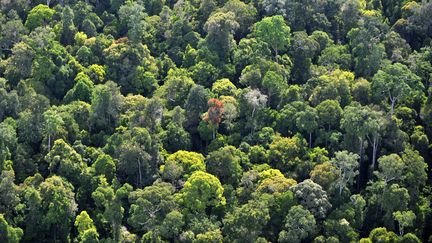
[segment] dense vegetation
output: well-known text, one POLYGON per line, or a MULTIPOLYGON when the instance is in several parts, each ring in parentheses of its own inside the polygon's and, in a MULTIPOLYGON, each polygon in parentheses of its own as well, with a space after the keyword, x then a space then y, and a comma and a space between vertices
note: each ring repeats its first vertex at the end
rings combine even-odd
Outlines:
POLYGON ((36 0, 0 0, 0 242, 333 242, 432 242, 431 144, 432 130, 432 2, 400 0, 36 0))

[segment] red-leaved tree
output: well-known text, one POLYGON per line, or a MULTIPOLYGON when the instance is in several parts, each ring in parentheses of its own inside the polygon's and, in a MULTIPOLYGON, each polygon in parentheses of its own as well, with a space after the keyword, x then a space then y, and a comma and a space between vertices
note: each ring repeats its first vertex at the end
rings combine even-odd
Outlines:
POLYGON ((204 120, 208 122, 212 129, 213 133, 213 139, 215 138, 215 134, 216 130, 221 122, 223 113, 224 111, 223 107, 223 103, 219 100, 215 98, 211 98, 208 102, 208 106, 209 106, 208 110, 204 117, 204 120))

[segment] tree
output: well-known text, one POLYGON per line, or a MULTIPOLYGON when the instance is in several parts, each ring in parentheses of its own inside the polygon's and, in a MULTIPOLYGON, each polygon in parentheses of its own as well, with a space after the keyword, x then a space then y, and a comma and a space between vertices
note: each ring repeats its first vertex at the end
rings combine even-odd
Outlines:
POLYGON ((295 195, 299 200, 300 204, 311 212, 316 218, 320 219, 325 218, 327 211, 332 207, 327 196, 327 193, 323 190, 321 186, 315 183, 312 180, 308 179, 292 187, 292 191, 296 194, 295 195))
POLYGON ((130 40, 134 43, 140 43, 143 41, 146 28, 147 28, 147 24, 145 20, 146 15, 144 11, 144 7, 142 5, 135 2, 125 2, 127 3, 121 6, 118 12, 121 23, 126 27, 129 40, 130 40))
POLYGON ((371 167, 373 171, 375 169, 376 161, 378 150, 378 148, 381 142, 381 136, 382 138, 383 131, 387 125, 388 125, 383 113, 379 110, 371 109, 369 112, 369 117, 366 123, 368 131, 368 133, 366 136, 372 146, 372 162, 371 167))
POLYGON ((79 100, 87 102, 90 102, 92 97, 92 93, 94 88, 94 84, 93 83, 88 75, 80 71, 74 79, 75 83, 74 87, 67 92, 64 98, 65 101, 69 101, 79 100))
POLYGON ((54 142, 54 146, 50 151, 45 157, 45 159, 49 164, 49 169, 52 174, 56 174, 64 177, 68 179, 74 186, 80 185, 80 176, 83 171, 86 167, 86 164, 82 160, 81 155, 76 152, 72 147, 63 140, 59 139, 54 142))
POLYGON ((310 176, 311 180, 320 185, 325 189, 328 190, 333 183, 338 179, 339 174, 336 166, 329 162, 324 162, 324 163, 316 165, 310 173, 310 176))
POLYGON ((213 98, 208 101, 208 105, 209 107, 207 112, 203 118, 204 121, 208 122, 213 131, 212 136, 214 140, 215 138, 217 129, 222 120, 222 116, 224 112, 223 104, 220 100, 213 98))
POLYGON ((147 128, 135 127, 132 129, 112 135, 105 148, 106 152, 118 160, 117 166, 118 174, 128 182, 139 187, 141 187, 150 184, 154 181, 161 158, 160 158, 158 141, 151 136, 147 128))
POLYGON ((391 154, 389 155, 383 156, 378 159, 379 167, 379 172, 377 173, 376 174, 379 179, 384 181, 386 183, 393 182, 391 181, 397 182, 403 179, 403 174, 405 169, 405 165, 402 159, 396 154, 391 154))
POLYGON ((172 116, 171 121, 167 124, 166 129, 162 134, 162 140, 164 144, 164 148, 169 152, 172 152, 180 150, 187 150, 191 149, 191 138, 189 133, 184 129, 183 125, 186 119, 184 115, 186 111, 178 106, 172 110, 172 116))
POLYGON ((311 72, 310 68, 312 63, 312 59, 317 51, 319 47, 319 43, 309 36, 308 36, 306 32, 302 31, 298 31, 293 33, 293 37, 291 39, 290 49, 290 53, 293 57, 293 65, 291 75, 291 80, 298 84, 303 84, 311 77, 311 72), (297 51, 301 49, 303 51, 297 51))
POLYGON ((161 231, 161 234, 164 238, 171 239, 178 237, 185 223, 183 214, 176 210, 174 210, 167 214, 163 222, 162 223, 160 231, 161 231))
POLYGON ((9 53, 15 44, 19 43, 28 32, 28 31, 24 26, 21 19, 19 17, 14 11, 10 11, 8 15, 8 17, 9 21, 4 21, 0 16, 0 23, 2 24, 2 28, 0 30, 0 53, 4 53, 5 54, 9 53))
POLYGON ((338 171, 338 177, 336 181, 336 185, 339 189, 339 194, 341 195, 344 188, 348 185, 352 184, 354 179, 359 173, 358 169, 359 165, 358 161, 359 159, 359 155, 351 153, 347 151, 341 151, 335 153, 335 157, 331 161, 332 165, 336 167, 338 171))
POLYGON ((393 213, 393 216, 396 221, 398 221, 399 227, 399 232, 400 236, 404 235, 404 228, 409 227, 411 227, 413 224, 414 219, 415 221, 416 215, 411 211, 404 211, 402 212, 398 211, 393 213))
POLYGON ((96 207, 98 208, 98 218, 101 218, 103 222, 108 223, 111 229, 111 233, 114 241, 118 242, 122 239, 121 229, 121 225, 124 213, 124 209, 122 205, 122 201, 127 198, 132 190, 132 188, 129 184, 125 184, 119 188, 115 189, 107 183, 105 178, 101 176, 100 180, 99 185, 96 189, 92 194, 92 198, 94 199, 96 207))
POLYGON ((236 93, 237 89, 235 85, 228 79, 224 78, 226 79, 220 79, 213 83, 212 88, 212 92, 220 96, 234 96, 236 93))
POLYGON ((397 241, 397 236, 394 232, 390 231, 387 231, 387 229, 383 227, 379 227, 372 230, 369 235, 369 238, 371 242, 388 242, 397 241))
POLYGON ((206 37, 206 43, 209 48, 218 54, 219 59, 222 63, 228 58, 230 53, 235 46, 235 42, 233 38, 233 34, 239 27, 239 23, 236 21, 234 12, 229 11, 227 12, 217 12, 211 15, 207 20, 204 25, 204 30, 208 33, 206 37))
POLYGON ((362 159, 364 150, 364 144, 366 137, 368 133, 368 126, 367 121, 370 114, 370 110, 366 106, 362 106, 358 103, 354 103, 349 106, 345 107, 343 116, 341 120, 341 127, 349 134, 353 136, 358 139, 359 150, 358 150, 360 158, 360 163, 362 163, 362 159))
POLYGON ((162 178, 167 179, 173 181, 182 177, 186 179, 190 177, 193 172, 198 171, 205 171, 206 167, 204 160, 205 159, 203 155, 199 153, 180 150, 168 156, 162 168, 162 178))
POLYGON ((63 125, 64 127, 64 122, 62 118, 54 109, 50 109, 43 114, 44 120, 44 132, 48 137, 48 151, 52 150, 51 149, 51 142, 56 139, 56 135, 57 135, 61 132, 62 128, 63 125))
POLYGON ((343 45, 331 44, 326 47, 321 53, 318 59, 318 64, 321 65, 334 69, 338 68, 344 70, 350 70, 350 69, 352 65, 352 57, 349 51, 349 47, 347 45, 343 45))
POLYGON ((128 222, 132 227, 140 232, 145 232, 155 230, 161 227, 163 223, 169 219, 165 220, 166 217, 171 217, 173 216, 168 216, 176 206, 173 195, 175 188, 171 184, 163 182, 158 182, 143 189, 139 189, 133 192, 129 196, 129 200, 131 204, 130 211, 130 215, 128 219, 128 222))
POLYGON ((11 84, 16 85, 21 79, 25 79, 30 77, 32 73, 32 66, 36 53, 34 49, 28 44, 24 42, 20 42, 15 44, 12 48, 12 55, 7 59, 5 72, 5 76, 11 84))
POLYGON ((86 243, 91 243, 100 241, 98 239, 99 235, 95 226, 94 225, 93 221, 90 217, 86 211, 82 211, 76 218, 75 223, 74 225, 77 227, 78 233, 78 238, 79 242, 86 243))
POLYGON ((234 127, 235 126, 234 121, 238 118, 239 114, 239 104, 237 100, 234 97, 230 96, 221 96, 221 101, 223 104, 224 109, 222 110, 224 111, 223 116, 224 120, 221 122, 226 125, 225 126, 228 131, 231 131, 234 127))
POLYGON ((15 174, 12 169, 8 169, 2 168, 3 169, 0 175, 0 209, 2 213, 1 216, 5 218, 5 220, 10 221, 12 220, 16 211, 15 207, 16 208, 20 202, 19 193, 19 188, 14 182, 15 178, 15 174))
POLYGON ((140 42, 136 43, 126 38, 122 38, 115 42, 109 39, 104 41, 104 43, 100 43, 104 49, 98 51, 103 52, 99 55, 103 58, 104 62, 108 68, 107 71, 107 78, 111 80, 116 80, 120 87, 122 92, 126 94, 131 93, 147 92, 149 93, 153 91, 154 86, 156 86, 155 79, 159 70, 155 59, 151 54, 148 46, 143 44, 140 42))
POLYGON ((295 206, 291 207, 284 221, 284 226, 283 230, 279 233, 279 237, 278 242, 300 242, 307 239, 312 239, 317 232, 317 228, 315 219, 312 213, 299 204, 295 206))
POLYGON ((74 11, 68 6, 67 6, 63 9, 62 16, 62 25, 61 42, 65 44, 70 44, 73 42, 75 34, 77 30, 74 24, 74 11))
POLYGON ((18 227, 14 227, 7 222, 4 217, 3 214, 0 214, 0 241, 7 243, 19 243, 23 235, 23 231, 22 229, 18 227))
POLYGON ((402 102, 408 97, 412 96, 414 92, 423 89, 423 85, 420 78, 412 72, 408 67, 400 63, 396 63, 385 66, 383 70, 379 70, 374 76, 372 82, 372 92, 378 97, 384 97, 390 101, 390 114, 393 115, 395 107, 398 101, 402 102))
POLYGON ((271 169, 260 172, 259 175, 260 180, 256 189, 259 195, 266 193, 268 194, 272 194, 276 196, 276 197, 281 195, 279 194, 283 194, 293 186, 297 184, 295 180, 290 178, 286 178, 279 170, 275 169, 271 169))
POLYGON ((269 209, 265 201, 251 200, 249 202, 239 207, 234 208, 233 212, 228 213, 223 220, 224 226, 223 231, 226 236, 226 240, 230 241, 243 242, 256 242, 257 238, 261 235, 265 226, 270 220, 269 209), (249 222, 255 222, 252 224, 249 222))
POLYGON ((48 8, 50 7, 42 4, 39 4, 30 11, 28 15, 26 20, 25 25, 29 30, 34 30, 36 27, 48 24, 52 17, 55 13, 56 11, 52 9, 48 8))
POLYGON ((343 110, 340 106, 339 102, 335 100, 326 100, 322 102, 316 107, 316 110, 318 118, 318 124, 325 128, 328 131, 339 126, 340 118, 341 120, 343 110))
POLYGON ((400 241, 403 242, 411 242, 420 243, 421 241, 415 234, 411 233, 408 233, 402 236, 400 241))
MULTIPOLYGON (((317 78, 312 78, 307 81, 306 86, 312 85, 312 91, 309 98, 313 105, 317 105, 322 102, 326 100, 337 100, 342 107, 344 107, 350 103, 351 99, 351 87, 354 82, 355 75, 352 72, 344 71, 337 69, 325 74, 321 75, 317 78)), ((310 88, 306 88, 307 91, 310 88)))
POLYGON ((102 85, 96 85, 93 91, 91 102, 90 123, 96 130, 107 130, 109 131, 116 127, 119 121, 120 112, 122 107, 124 98, 121 94, 118 86, 113 82, 108 81, 108 82, 102 85))
POLYGON ((405 186, 408 190, 412 200, 416 199, 420 193, 420 188, 426 184, 427 178, 427 170, 428 166, 423 157, 416 151, 409 148, 406 148, 402 154, 402 159, 405 165, 404 167, 405 169, 403 173, 403 180, 405 186))
POLYGON ((286 25, 284 18, 280 15, 274 15, 276 16, 267 17, 263 18, 260 22, 255 23, 252 34, 258 40, 267 43, 270 48, 274 51, 276 57, 276 61, 278 61, 279 52, 286 51, 289 45, 290 41, 290 31, 291 31, 290 27, 286 25))
POLYGON ((403 18, 400 19, 395 23, 398 31, 415 49, 421 46, 424 39, 426 38, 430 38, 430 34, 428 33, 427 29, 431 24, 430 19, 426 16, 430 16, 431 10, 431 4, 428 2, 421 2, 423 3, 411 4, 407 3, 402 7, 403 18))
POLYGON ((241 178, 242 174, 242 165, 244 165, 246 155, 234 147, 232 146, 226 146, 210 153, 209 154, 206 159, 207 171, 212 174, 217 176, 221 183, 225 184, 229 184, 236 188, 241 178))
POLYGON ((77 205, 74 198, 75 195, 73 186, 64 179, 58 176, 53 176, 48 178, 40 184, 40 191, 41 203, 43 210, 42 218, 39 219, 46 229, 49 236, 55 241, 59 240, 66 241, 69 237, 71 224, 77 210, 77 205))
POLYGON ((236 21, 237 22, 239 23, 239 27, 237 31, 236 32, 236 37, 240 37, 241 38, 245 36, 250 30, 251 27, 256 20, 257 14, 257 9, 251 3, 247 4, 239 0, 228 0, 221 9, 223 12, 231 11, 234 13, 236 21))
POLYGON ((203 213, 206 209, 226 205, 226 200, 223 195, 224 189, 221 184, 217 177, 202 171, 196 171, 189 177, 179 195, 178 196, 179 203, 184 206, 192 212, 203 213))
POLYGON ((95 175, 101 175, 105 176, 108 181, 108 182, 112 182, 116 175, 116 165, 112 157, 106 154, 100 154, 92 165, 93 170, 94 168, 95 175))
POLYGON ((5 169, 5 162, 10 159, 12 154, 15 150, 17 146, 18 140, 16 129, 16 123, 13 119, 9 118, 4 120, 4 121, 0 123, 0 171, 4 169, 5 169))
POLYGON ((252 120, 251 133, 255 130, 256 125, 256 121, 254 118, 256 111, 264 108, 267 102, 268 97, 267 96, 262 94, 258 89, 253 89, 246 93, 244 96, 247 102, 252 109, 251 120, 252 120))
POLYGON ((166 3, 165 4, 165 0, 160 1, 154 0, 146 0, 144 1, 143 2, 144 6, 147 12, 148 10, 150 16, 151 15, 158 15, 161 11, 163 7, 166 3))
POLYGON ((185 111, 188 112, 188 116, 186 116, 186 122, 185 124, 186 128, 193 127, 194 127, 199 124, 201 114, 204 113, 207 108, 207 103, 209 99, 209 94, 208 92, 203 86, 199 85, 194 85, 190 90, 187 96, 184 107, 185 107, 185 111))
POLYGON ((182 106, 184 105, 189 93, 194 85, 194 81, 189 77, 185 70, 180 69, 176 70, 171 69, 168 74, 164 81, 164 84, 155 92, 155 96, 158 97, 163 98, 163 101, 167 106, 170 110, 176 106, 182 106))
POLYGON ((297 113, 297 115, 296 124, 300 131, 301 130, 307 132, 309 135, 309 148, 312 148, 312 134, 318 127, 318 121, 317 123, 318 118, 317 113, 315 109, 309 106, 307 106, 305 110, 297 113))
POLYGON ((383 181, 378 181, 369 185, 366 190, 369 195, 368 202, 368 210, 372 210, 371 212, 377 213, 380 212, 379 217, 375 220, 382 220, 386 226, 390 228, 394 228, 394 222, 393 213, 397 211, 407 211, 407 208, 410 197, 407 189, 397 184, 387 184, 383 181))
POLYGON ((291 171, 297 164, 298 160, 301 156, 303 151, 302 142, 300 138, 296 137, 290 138, 277 136, 269 146, 268 153, 269 162, 275 166, 276 168, 285 169, 289 168, 291 171))
POLYGON ((278 104, 282 95, 283 90, 287 89, 287 84, 282 75, 279 74, 273 71, 268 71, 264 76, 262 83, 263 88, 266 90, 268 97, 269 103, 274 105, 271 107, 275 107, 275 104, 278 104))
POLYGON ((365 16, 359 23, 359 27, 353 28, 349 31, 347 36, 351 47, 354 61, 354 69, 357 75, 362 76, 366 78, 371 77, 378 71, 385 56, 385 46, 381 42, 382 35, 386 32, 385 28, 386 26, 382 24, 381 16, 374 16, 365 16))

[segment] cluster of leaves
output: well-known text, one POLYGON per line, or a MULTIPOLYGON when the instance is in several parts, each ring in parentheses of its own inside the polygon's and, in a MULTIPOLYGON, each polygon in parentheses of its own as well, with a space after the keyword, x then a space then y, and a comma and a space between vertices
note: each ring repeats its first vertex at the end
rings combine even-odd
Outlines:
POLYGON ((155 0, 34 0, 0 1, 0 242, 396 242, 424 242, 432 240, 431 180, 432 152, 432 2, 399 0, 185 0, 177 1, 155 0))

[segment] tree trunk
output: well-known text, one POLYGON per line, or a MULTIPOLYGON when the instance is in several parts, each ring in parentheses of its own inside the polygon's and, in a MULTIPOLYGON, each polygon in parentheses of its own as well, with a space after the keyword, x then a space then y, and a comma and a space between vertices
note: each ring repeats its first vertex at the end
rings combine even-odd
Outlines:
POLYGON ((378 145, 378 136, 374 136, 373 141, 373 147, 372 162, 372 171, 374 171, 376 162, 376 158, 378 145))
POLYGON ((50 151, 51 147, 51 135, 48 135, 48 151, 50 151))
POLYGON ((391 116, 393 116, 395 106, 396 100, 396 98, 392 98, 390 99, 391 101, 391 116))
MULTIPOLYGON (((362 157, 363 151, 363 139, 359 138, 360 145, 359 154, 359 162, 360 174, 361 174, 362 157)), ((361 177, 360 175, 357 178, 357 188, 360 189, 360 185, 361 177)))
POLYGON ((57 242, 57 225, 54 225, 54 242, 57 242))
POLYGON ((309 132, 309 148, 312 148, 312 134, 313 133, 309 132))
POLYGON ((256 108, 254 105, 251 117, 252 121, 251 131, 251 135, 254 131, 255 127, 254 119, 254 115, 256 110, 256 108))
POLYGON ((137 160, 138 164, 139 179, 139 187, 143 186, 142 185, 142 178, 141 163, 139 159, 137 160))
POLYGON ((116 225, 118 224, 114 222, 112 225, 113 229, 113 235, 115 242, 120 242, 120 233, 118 228, 120 228, 116 225))
POLYGON ((340 179, 341 183, 340 181, 339 188, 339 194, 340 196, 342 192, 345 185, 345 174, 343 174, 341 169, 339 169, 340 173, 340 176, 342 176, 342 179, 340 179))

